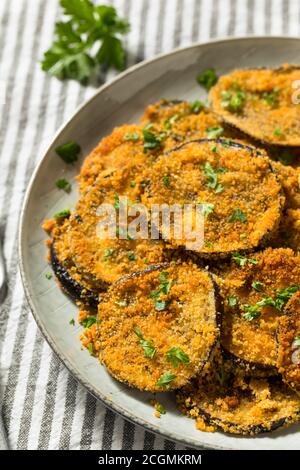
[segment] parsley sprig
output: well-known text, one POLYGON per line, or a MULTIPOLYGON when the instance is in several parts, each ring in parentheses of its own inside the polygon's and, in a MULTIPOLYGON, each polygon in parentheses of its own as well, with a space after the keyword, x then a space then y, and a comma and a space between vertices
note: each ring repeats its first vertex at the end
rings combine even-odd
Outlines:
POLYGON ((156 385, 160 387, 167 387, 176 377, 176 375, 169 371, 170 372, 167 372, 160 377, 157 382, 156 385))
POLYGON ((224 190, 223 186, 219 183, 218 178, 219 173, 224 173, 224 169, 222 168, 214 169, 209 162, 206 162, 204 166, 204 173, 207 179, 207 187, 211 189, 214 189, 216 193, 220 193, 224 191, 224 190))
POLYGON ((196 77, 197 82, 202 86, 208 91, 211 87, 215 85, 218 80, 218 77, 214 68, 208 68, 204 70, 196 77))
POLYGON ((177 368, 178 367, 180 363, 186 364, 190 364, 190 360, 189 356, 180 348, 178 347, 174 347, 172 348, 166 352, 166 356, 167 360, 171 363, 173 367, 177 368))
POLYGON ((134 328, 134 333, 136 334, 139 339, 139 343, 142 347, 144 351, 144 357, 148 358, 153 359, 154 356, 156 352, 156 350, 151 340, 146 340, 143 335, 142 331, 137 327, 134 328))
POLYGON ((293 346, 297 347, 296 348, 300 347, 300 336, 298 335, 299 336, 295 336, 293 343, 293 346))
POLYGON ((221 106, 231 112, 237 112, 235 113, 241 112, 245 104, 245 101, 246 97, 245 92, 241 90, 238 84, 234 84, 236 85, 231 89, 226 90, 221 93, 222 100, 221 102, 221 106))
POLYGON ((162 300, 161 298, 161 294, 167 295, 170 292, 172 281, 167 279, 167 278, 169 274, 168 272, 162 271, 159 275, 160 284, 159 285, 157 290, 154 290, 150 292, 150 296, 154 301, 155 308, 157 311, 161 311, 165 310, 168 306, 170 302, 169 300, 162 300))
POLYGON ((266 306, 270 306, 281 312, 288 301, 299 289, 299 286, 295 285, 290 286, 285 288, 275 290, 275 297, 268 296, 270 297, 265 297, 258 301, 255 305, 251 306, 247 304, 243 305, 243 309, 244 311, 243 316, 246 320, 251 321, 256 318, 257 318, 261 315, 261 311, 262 307, 266 306))
POLYGON ((232 256, 232 260, 236 262, 236 264, 237 264, 242 267, 247 265, 248 263, 253 264, 257 264, 258 262, 256 258, 248 258, 245 256, 239 253, 234 253, 232 256))
POLYGON ((57 22, 55 26, 55 38, 51 48, 44 53, 44 57, 41 64, 43 70, 60 79, 74 79, 82 82, 89 79, 97 65, 103 65, 115 67, 118 70, 123 70, 125 63, 125 52, 120 37, 129 31, 129 24, 127 20, 119 17, 114 7, 103 5, 94 5, 91 0, 60 0, 60 4, 63 10, 66 20, 57 22))
POLYGON ((234 211, 229 219, 229 223, 237 222, 246 223, 247 221, 247 217, 245 213, 239 208, 238 208, 234 210, 234 211))

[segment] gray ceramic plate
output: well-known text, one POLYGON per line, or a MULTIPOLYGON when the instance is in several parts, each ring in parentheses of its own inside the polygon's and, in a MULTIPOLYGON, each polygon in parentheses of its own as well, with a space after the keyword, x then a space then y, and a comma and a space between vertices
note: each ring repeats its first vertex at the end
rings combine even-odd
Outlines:
POLYGON ((300 435, 300 426, 296 425, 287 429, 253 438, 234 437, 220 433, 203 433, 195 429, 195 423, 178 412, 173 395, 165 394, 158 398, 167 408, 167 414, 158 419, 153 416, 153 409, 149 402, 150 395, 129 389, 112 379, 93 357, 80 349, 79 334, 82 328, 69 325, 70 317, 76 318, 77 309, 58 287, 56 283, 45 278, 45 273, 49 271, 46 261, 45 234, 41 228, 41 222, 63 208, 74 205, 77 196, 75 186, 70 196, 55 188, 55 181, 63 176, 72 181, 79 170, 81 162, 75 167, 64 165, 53 150, 60 144, 73 139, 79 142, 85 155, 93 148, 101 137, 111 132, 112 128, 122 123, 136 121, 146 105, 161 98, 205 99, 204 93, 195 80, 197 73, 208 67, 215 67, 220 75, 235 68, 265 66, 277 66, 283 63, 299 63, 300 40, 295 38, 243 38, 222 40, 181 49, 135 66, 117 77, 114 81, 100 88, 93 97, 78 110, 70 121, 60 129, 35 172, 28 188, 22 212, 19 243, 21 272, 27 297, 37 324, 52 348, 71 372, 92 394, 121 415, 150 430, 190 446, 199 447, 241 449, 295 449, 299 447, 300 435))

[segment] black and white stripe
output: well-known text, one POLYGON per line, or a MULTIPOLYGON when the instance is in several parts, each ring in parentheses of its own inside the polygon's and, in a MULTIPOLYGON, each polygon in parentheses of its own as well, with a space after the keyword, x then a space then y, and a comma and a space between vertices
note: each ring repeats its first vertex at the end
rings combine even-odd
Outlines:
MULTIPOLYGON (((17 228, 22 199, 33 169, 44 149, 59 125, 73 113, 76 107, 93 93, 92 87, 82 87, 74 82, 60 82, 42 73, 37 63, 52 40, 54 23, 58 13, 58 0, 13 0, 0 3, 0 81, 6 82, 6 104, 0 106, 0 224, 5 226, 5 254, 9 277, 9 292, 0 313, 0 382, 2 389, 2 411, 11 449, 32 449, 180 449, 184 447, 142 430, 106 409, 82 388, 56 358, 43 339, 32 318, 25 301, 17 265, 17 228)), ((161 52, 168 52, 174 48, 218 37, 241 35, 287 34, 297 36, 300 32, 300 5, 298 0, 115 0, 108 2, 100 2, 115 5, 120 13, 128 17, 132 27, 126 42, 128 66, 161 52)), ((116 72, 109 71, 99 77, 99 83, 111 79, 116 72)))

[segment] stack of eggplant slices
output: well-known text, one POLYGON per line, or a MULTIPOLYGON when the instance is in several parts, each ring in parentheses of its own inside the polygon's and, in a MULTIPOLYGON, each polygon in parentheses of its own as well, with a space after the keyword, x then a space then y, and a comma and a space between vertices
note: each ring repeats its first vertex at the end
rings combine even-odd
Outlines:
MULTIPOLYGON (((79 305, 79 322, 84 328, 80 341, 114 378, 132 387, 153 393, 175 391, 178 407, 184 414, 195 419, 198 430, 211 432, 217 430, 233 434, 254 435, 292 424, 300 419, 300 107, 294 85, 300 78, 300 69, 295 66, 285 65, 278 69, 243 69, 218 77, 213 69, 202 71, 197 81, 208 90, 208 107, 199 101, 163 100, 148 106, 138 124, 126 124, 116 128, 85 158, 79 176, 79 200, 74 210, 63 210, 42 225, 52 239, 48 240, 49 260, 60 285, 79 305), (120 213, 121 197, 127 196, 128 206, 143 204, 148 210, 154 204, 201 205, 204 222, 204 244, 194 249, 185 249, 184 240, 161 233, 158 239, 140 239, 128 233, 120 237, 104 239, 98 236, 99 205, 109 203, 120 213)), ((55 149, 66 163, 74 162, 80 147, 73 141, 55 149)), ((152 402, 157 418, 167 412, 155 397, 152 402)), ((72 189, 67 181, 61 179, 56 185, 68 192, 72 189)), ((116 236, 124 229, 117 228, 116 236)))

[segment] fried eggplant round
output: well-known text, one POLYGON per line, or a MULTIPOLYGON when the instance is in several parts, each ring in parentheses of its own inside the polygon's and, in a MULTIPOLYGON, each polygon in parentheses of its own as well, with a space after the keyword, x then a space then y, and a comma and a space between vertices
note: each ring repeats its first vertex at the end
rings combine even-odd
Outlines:
POLYGON ((184 385, 203 368, 217 342, 219 333, 218 320, 218 302, 215 286, 209 273, 190 263, 176 265, 161 265, 149 268, 143 272, 135 273, 113 284, 100 302, 98 312, 98 330, 101 353, 100 357, 110 374, 118 380, 138 389, 154 392, 178 389, 184 385))
POLYGON ((215 86, 210 90, 209 99, 212 110, 228 123, 238 128, 243 132, 256 139, 267 144, 286 146, 300 146, 300 108, 297 100, 292 99, 297 92, 292 85, 300 80, 300 68, 286 65, 278 69, 251 69, 237 70, 220 78, 215 86))
POLYGON ((262 252, 254 254, 249 257, 244 257, 238 254, 234 255, 231 263, 219 278, 220 290, 224 305, 224 315, 222 319, 221 342, 223 348, 243 368, 254 366, 259 369, 276 373, 277 356, 276 345, 276 330, 286 304, 289 300, 300 288, 300 256, 295 254, 291 249, 285 248, 274 249, 268 248, 262 252))
POLYGON ((148 164, 155 160, 158 154, 174 147, 187 140, 209 137, 243 138, 238 131, 225 125, 217 116, 207 109, 200 102, 190 103, 186 101, 172 101, 163 100, 147 107, 139 125, 124 125, 114 129, 110 135, 102 139, 98 145, 85 159, 78 179, 80 183, 80 190, 83 191, 92 184, 100 173, 104 175, 112 171, 125 167, 133 161, 143 161, 148 164))
POLYGON ((197 379, 187 386, 177 392, 177 399, 180 410, 185 414, 195 419, 197 428, 206 431, 213 431, 220 430, 227 433, 241 435, 254 435, 272 431, 278 428, 297 422, 300 418, 300 397, 278 379, 252 378, 244 377, 231 373, 227 377, 224 373, 216 375, 216 380, 197 379))
POLYGON ((97 309, 98 301, 98 292, 94 290, 94 286, 81 276, 81 274, 78 270, 73 261, 68 241, 69 241, 69 235, 70 225, 68 217, 67 219, 59 221, 60 220, 51 219, 44 222, 43 227, 51 236, 52 240, 47 242, 49 252, 48 257, 54 273, 64 291, 75 301, 82 303, 94 309, 97 309))
MULTIPOLYGON (((192 205, 191 213, 194 221, 197 206, 202 205, 202 213, 204 217, 204 244, 195 249, 201 255, 223 257, 237 251, 249 251, 264 243, 278 227, 284 199, 282 195, 281 187, 270 165, 269 159, 264 157, 253 147, 239 143, 222 139, 210 140, 204 139, 185 143, 162 156, 150 167, 143 173, 143 178, 146 182, 142 201, 150 209, 153 204, 160 205, 167 204, 169 208, 174 206, 182 208, 186 205, 192 205)), ((168 233, 168 241, 174 246, 186 245, 186 239, 178 237, 176 232, 168 233)), ((167 239, 164 229, 164 224, 160 223, 162 236, 167 239)), ((184 226, 184 211, 181 211, 181 226, 184 226)))
POLYGON ((277 337, 278 349, 277 366, 285 382, 300 395, 300 292, 297 292, 288 303, 285 310, 285 315, 280 318, 277 337))
POLYGON ((147 238, 149 232, 139 235, 130 231, 130 224, 134 217, 130 216, 126 217, 130 210, 137 210, 143 185, 135 182, 137 175, 141 172, 140 166, 133 163, 124 169, 111 172, 106 178, 100 175, 91 187, 82 195, 70 220, 69 243, 73 261, 82 277, 97 288, 101 288, 103 284, 107 286, 129 273, 145 269, 147 265, 156 264, 166 261, 170 255, 165 243, 161 240, 147 238), (100 207, 106 210, 109 204, 114 213, 116 225, 113 232, 108 230, 106 232, 101 230, 101 224, 107 217, 106 212, 99 211, 100 207), (121 210, 125 210, 125 226, 121 222, 121 210))

